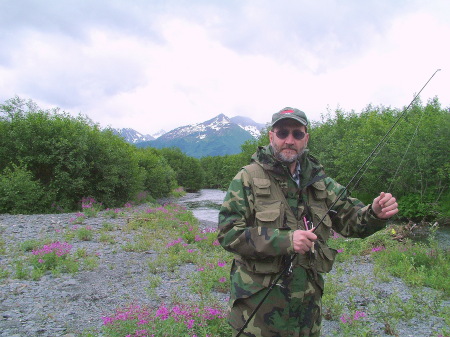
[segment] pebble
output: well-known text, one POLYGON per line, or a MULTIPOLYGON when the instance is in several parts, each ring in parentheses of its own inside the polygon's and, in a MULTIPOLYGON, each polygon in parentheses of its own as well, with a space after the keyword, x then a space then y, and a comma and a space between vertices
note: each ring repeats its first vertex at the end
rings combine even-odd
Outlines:
POLYGON ((107 233, 115 238, 116 244, 100 242, 96 236, 90 241, 71 240, 72 252, 83 249, 89 254, 97 254, 99 258, 98 265, 93 271, 82 270, 74 274, 62 274, 55 276, 50 273, 43 276, 39 281, 15 279, 15 258, 25 254, 18 246, 26 240, 37 240, 42 241, 46 238, 58 237, 63 241, 62 232, 72 229, 71 219, 75 217, 75 213, 40 215, 0 215, 0 232, 6 253, 0 256, 0 270, 7 269, 10 273, 9 277, 0 279, 0 337, 53 337, 57 336, 74 337, 94 328, 100 336, 102 316, 112 315, 117 309, 132 303, 157 307, 163 300, 170 300, 173 293, 186 300, 198 300, 189 291, 188 286, 183 282, 194 269, 194 265, 181 267, 177 273, 161 273, 162 279, 170 279, 171 282, 164 282, 156 288, 155 295, 148 295, 149 280, 148 261, 154 256, 154 252, 125 252, 121 245, 130 239, 130 234, 120 229, 127 223, 134 212, 142 211, 146 206, 142 206, 129 211, 125 217, 111 218, 100 212, 97 217, 87 218, 84 222, 84 226, 90 226, 95 230, 101 229, 104 223, 112 224, 116 229, 107 233))
MULTIPOLYGON (((20 244, 28 240, 43 240, 50 237, 56 237, 72 227, 71 220, 76 213, 40 215, 0 215, 0 232, 6 253, 0 256, 0 271, 5 269, 11 272, 9 277, 0 279, 0 337, 72 337, 79 336, 84 332, 94 330, 99 337, 106 337, 101 335, 102 316, 112 315, 116 309, 135 303, 156 308, 161 302, 170 301, 174 293, 180 299, 199 301, 186 284, 187 275, 195 271, 195 266, 191 264, 182 265, 176 273, 167 272, 159 274, 165 282, 158 286, 151 296, 147 290, 149 283, 148 261, 155 257, 155 252, 150 250, 145 252, 127 252, 122 249, 122 244, 133 238, 131 234, 121 230, 135 212, 143 211, 145 205, 129 211, 125 216, 113 219, 100 212, 97 217, 86 219, 84 223, 97 231, 106 223, 114 226, 115 230, 107 233, 114 236, 116 244, 100 242, 97 237, 90 241, 73 240, 73 251, 84 249, 90 254, 97 254, 99 258, 98 267, 91 271, 83 270, 73 274, 62 274, 56 277, 50 273, 43 276, 39 281, 14 279, 16 259, 25 253, 19 249, 20 244)), ((356 278, 367 279, 368 285, 383 299, 397 293, 404 302, 414 295, 407 286, 398 278, 393 278, 388 282, 378 282, 374 276, 374 266, 368 257, 362 257, 355 261, 350 261, 341 265, 344 270, 339 280, 344 285, 356 278)), ((450 331, 442 318, 425 315, 406 322, 400 320, 394 330, 398 337, 421 336, 437 336, 440 331, 450 331)), ((353 300, 361 309, 367 309, 374 300, 363 290, 352 292, 353 300)), ((323 320, 322 336, 342 337, 338 332, 339 324, 336 320, 331 321, 323 320)), ((384 332, 385 327, 382 322, 373 321, 370 325, 378 332, 377 336, 390 336, 384 332)), ((348 297, 348 288, 340 294, 340 301, 346 301, 348 297)), ((225 304, 229 294, 216 294, 221 302, 225 304)), ((203 226, 216 226, 216 223, 204 223, 203 226)), ((450 302, 446 300, 443 305, 449 306, 450 302)), ((336 273, 337 265, 331 274, 336 273)))

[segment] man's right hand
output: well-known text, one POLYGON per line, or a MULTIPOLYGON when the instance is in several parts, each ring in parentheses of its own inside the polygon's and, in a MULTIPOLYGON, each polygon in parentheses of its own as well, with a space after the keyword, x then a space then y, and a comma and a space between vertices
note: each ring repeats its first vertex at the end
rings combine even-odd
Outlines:
POLYGON ((317 236, 313 233, 311 228, 311 230, 306 231, 302 230, 298 230, 294 231, 293 236, 294 251, 301 254, 304 254, 310 250, 313 245, 315 240, 317 240, 317 236))

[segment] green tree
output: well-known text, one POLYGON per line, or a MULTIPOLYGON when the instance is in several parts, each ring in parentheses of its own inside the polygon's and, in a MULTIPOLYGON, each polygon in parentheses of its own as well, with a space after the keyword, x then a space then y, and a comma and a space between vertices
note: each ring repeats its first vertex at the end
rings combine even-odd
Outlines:
POLYGON ((197 191, 204 186, 204 172, 200 164, 200 160, 196 158, 190 157, 185 154, 178 148, 173 147, 171 148, 164 148, 160 150, 162 154, 176 173, 177 181, 179 185, 184 187, 186 191, 197 191))
POLYGON ((26 168, 32 175, 32 180, 37 181, 52 198, 52 202, 65 209, 72 210, 76 209, 82 197, 90 196, 102 202, 108 207, 120 205, 131 199, 136 193, 142 190, 143 178, 142 171, 139 167, 134 147, 128 144, 110 131, 103 131, 95 124, 87 118, 82 116, 74 117, 57 109, 41 110, 32 100, 26 101, 16 97, 0 105, 0 127, 2 131, 0 149, 0 171, 14 165, 26 168))
POLYGON ((25 168, 14 165, 12 165, 12 168, 5 168, 0 176, 0 213, 8 213, 12 214, 19 213, 28 214, 44 212, 50 208, 51 200, 51 196, 47 194, 40 183, 33 179, 32 173, 25 168))
POLYGON ((408 111, 390 108, 369 106, 359 114, 352 112, 347 113, 337 110, 333 116, 329 115, 310 128, 311 137, 309 144, 312 153, 320 159, 328 174, 342 184, 346 185, 391 127, 398 121, 397 125, 367 163, 354 182, 350 187, 353 194, 367 203, 372 201, 373 197, 381 191, 390 190, 400 201, 400 215, 417 219, 425 217, 435 218, 446 211, 442 206, 449 197, 449 172, 448 145, 450 141, 450 115, 448 109, 442 109, 436 97, 423 106, 418 99, 408 111))
POLYGON ((144 187, 154 198, 158 198, 169 195, 177 186, 176 175, 175 171, 170 166, 166 159, 154 148, 146 147, 148 148, 143 148, 137 149, 137 153, 139 166, 145 170, 145 174, 144 187))

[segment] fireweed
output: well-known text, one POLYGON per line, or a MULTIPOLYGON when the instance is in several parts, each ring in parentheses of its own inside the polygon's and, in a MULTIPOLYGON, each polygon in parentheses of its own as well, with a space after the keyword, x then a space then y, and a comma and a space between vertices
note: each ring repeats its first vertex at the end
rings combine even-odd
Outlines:
POLYGON ((345 314, 340 317, 340 326, 345 336, 373 336, 371 331, 369 322, 366 321, 367 313, 360 311, 354 311, 353 315, 349 315, 345 314))
POLYGON ((105 210, 104 214, 109 217, 112 218, 118 218, 119 216, 124 214, 124 213, 120 208, 110 209, 109 208, 105 210))
POLYGON ((215 263, 208 262, 198 265, 196 271, 190 278, 190 286, 193 292, 199 294, 202 299, 208 298, 213 291, 224 292, 224 293, 228 291, 229 285, 228 281, 229 279, 229 274, 230 264, 225 261, 220 260, 215 263))
POLYGON ((70 219, 70 223, 75 224, 83 224, 85 219, 86 219, 86 215, 83 213, 79 212, 75 214, 75 216, 70 219))
MULTIPOLYGON (((149 263, 149 273, 163 275, 167 272, 176 272, 178 266, 191 264, 192 272, 187 275, 187 281, 191 291, 200 297, 199 303, 217 303, 218 307, 224 308, 225 304, 214 297, 217 292, 227 292, 229 285, 229 271, 233 255, 225 251, 218 242, 216 228, 203 230, 190 212, 177 205, 167 205, 151 207, 141 214, 136 214, 134 219, 126 225, 126 230, 139 232, 134 236, 140 238, 139 246, 141 250, 152 250, 158 253, 149 263)), ((201 332, 187 329, 193 323, 190 318, 176 320, 170 315, 171 307, 158 311, 154 309, 146 319, 140 320, 140 316, 127 316, 122 320, 104 321, 107 336, 196 336, 231 336, 225 317, 221 318, 219 323, 226 327, 216 334, 211 330, 215 324, 208 321, 201 332)), ((372 333, 370 325, 375 320, 380 320, 375 306, 368 307, 365 313, 355 312, 357 303, 353 300, 348 302, 339 300, 339 292, 344 291, 340 285, 333 291, 333 285, 341 283, 337 274, 335 278, 327 277, 327 289, 324 296, 331 293, 329 301, 324 301, 325 318, 339 322, 339 331, 349 331, 349 335, 368 336, 372 333), (341 305, 333 307, 328 304, 337 302, 341 305), (342 313, 353 313, 346 316, 342 313)), ((385 230, 364 239, 350 240, 337 236, 329 241, 331 246, 339 250, 338 261, 346 261, 360 255, 371 255, 376 262, 383 257, 389 257, 390 252, 402 245, 392 239, 393 231, 385 230)), ((416 262, 425 258, 439 259, 444 255, 438 250, 434 249, 425 254, 412 255, 416 262)), ((159 279, 149 279, 149 287, 155 292, 161 284, 159 279)), ((176 298, 173 303, 183 302, 183 298, 176 298)), ((436 316, 442 317, 442 313, 436 310, 436 316)), ((448 260, 444 260, 444 264, 448 266, 448 260)))
POLYGON ((94 233, 94 232, 91 226, 84 226, 86 227, 82 227, 75 229, 76 237, 81 241, 90 241, 93 239, 94 233))
POLYGON ((51 271, 56 273, 61 272, 74 272, 78 270, 78 264, 72 259, 71 259, 69 254, 72 248, 71 244, 64 242, 53 242, 32 251, 31 264, 34 269, 34 279, 40 274, 39 272, 51 271))
POLYGON ((81 201, 81 205, 83 213, 88 217, 93 217, 97 216, 98 212, 103 208, 103 204, 99 202, 97 202, 94 198, 90 197, 83 197, 81 201))
POLYGON ((117 311, 114 315, 102 317, 103 323, 102 331, 109 337, 124 337, 177 336, 187 336, 191 337, 198 336, 231 336, 231 330, 225 319, 226 313, 223 309, 215 307, 180 304, 169 306, 162 304, 156 309, 147 308, 136 305, 132 305, 117 311))
MULTIPOLYGON (((224 310, 225 304, 213 296, 212 292, 227 292, 229 285, 229 269, 232 255, 224 250, 218 242, 216 228, 206 229, 200 228, 198 221, 191 212, 178 205, 165 205, 150 208, 140 214, 136 214, 133 220, 127 224, 126 230, 139 232, 134 236, 135 240, 123 247, 127 249, 146 250, 151 249, 158 253, 156 257, 148 262, 150 273, 160 275, 165 272, 177 272, 178 267, 188 264, 192 265, 193 271, 187 275, 187 282, 190 286, 192 291, 198 295, 203 306, 207 303, 212 306, 216 305, 224 310)), ((152 336, 155 332, 155 336, 230 336, 231 334, 223 314, 217 315, 212 319, 205 319, 203 314, 199 314, 207 307, 195 308, 190 308, 188 304, 183 304, 183 311, 192 313, 182 318, 178 315, 173 316, 173 308, 160 307, 158 312, 153 313, 154 317, 149 316, 147 326, 140 325, 137 315, 132 323, 128 320, 115 320, 113 326, 105 325, 109 336, 152 336), (167 317, 159 314, 165 309, 171 313, 167 317)), ((156 288, 161 285, 161 281, 149 279, 149 293, 156 293, 156 288)), ((177 303, 182 302, 181 298, 173 301, 177 303)))

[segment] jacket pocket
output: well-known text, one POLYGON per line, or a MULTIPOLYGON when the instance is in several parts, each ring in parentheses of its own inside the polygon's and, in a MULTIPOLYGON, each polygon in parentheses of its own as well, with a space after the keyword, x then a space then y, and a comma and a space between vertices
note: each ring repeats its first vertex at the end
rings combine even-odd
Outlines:
POLYGON ((282 221, 284 213, 282 209, 282 205, 281 201, 267 201, 259 200, 255 207, 255 219, 256 225, 260 227, 264 227, 277 228, 282 227, 282 221))
POLYGON ((317 271, 322 273, 326 273, 330 272, 332 268, 337 254, 337 250, 333 249, 322 243, 318 241, 317 241, 315 245, 316 248, 315 265, 317 271))
POLYGON ((328 209, 327 200, 328 194, 325 183, 322 181, 317 181, 312 186, 312 191, 313 197, 310 201, 310 205, 312 213, 314 226, 316 226, 322 221, 325 228, 321 230, 319 229, 318 233, 321 234, 323 241, 327 242, 326 241, 329 237, 330 230, 332 226, 332 222, 330 217, 328 213, 328 209))
POLYGON ((255 195, 260 196, 266 196, 266 197, 270 196, 270 179, 262 178, 253 178, 253 182, 255 191, 254 190, 255 195))

